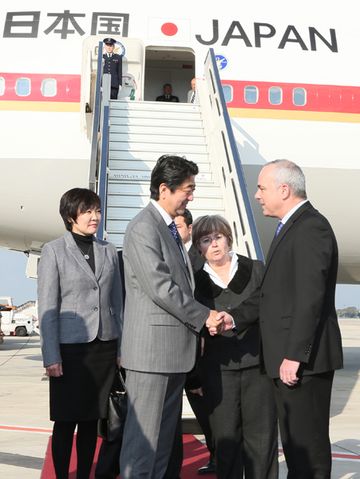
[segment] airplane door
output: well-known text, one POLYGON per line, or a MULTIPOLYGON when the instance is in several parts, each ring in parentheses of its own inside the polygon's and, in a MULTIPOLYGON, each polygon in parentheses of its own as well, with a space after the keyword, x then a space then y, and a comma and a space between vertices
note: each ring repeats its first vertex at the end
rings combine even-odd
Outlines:
POLYGON ((195 56, 193 50, 188 48, 176 48, 148 46, 145 52, 145 71, 144 94, 144 100, 150 101, 154 101, 158 95, 162 95, 163 91, 163 85, 169 82, 172 86, 173 95, 179 96, 180 102, 187 102, 187 93, 190 88, 190 81, 195 75, 195 56))

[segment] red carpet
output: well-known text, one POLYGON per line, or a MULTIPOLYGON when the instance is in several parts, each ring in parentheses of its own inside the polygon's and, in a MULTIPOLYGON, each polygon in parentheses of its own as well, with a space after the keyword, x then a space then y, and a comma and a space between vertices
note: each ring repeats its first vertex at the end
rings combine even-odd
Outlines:
MULTIPOLYGON (((182 479, 198 479, 197 469, 206 463, 208 459, 208 452, 206 447, 191 435, 183 435, 184 451, 184 458, 181 476, 182 479)), ((45 457, 42 473, 40 479, 56 479, 51 456, 51 437, 49 441, 45 457)), ((76 479, 76 455, 75 448, 73 448, 70 467, 69 479, 76 479)), ((96 465, 98 452, 100 447, 100 438, 99 440, 97 446, 92 473, 89 479, 94 479, 94 473, 96 465)))

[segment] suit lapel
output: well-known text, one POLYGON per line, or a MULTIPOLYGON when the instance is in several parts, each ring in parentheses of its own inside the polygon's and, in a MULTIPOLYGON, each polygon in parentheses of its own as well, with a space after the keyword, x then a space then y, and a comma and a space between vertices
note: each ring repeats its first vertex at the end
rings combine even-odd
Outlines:
POLYGON ((293 225, 301 216, 307 209, 312 208, 311 202, 306 202, 293 214, 285 224, 278 235, 278 236, 274 237, 269 249, 266 260, 264 276, 265 277, 267 271, 276 251, 282 240, 286 237, 287 233, 293 225))
MULTIPOLYGON (((78 264, 84 271, 87 274, 93 279, 95 278, 94 274, 91 268, 88 263, 85 259, 79 248, 76 244, 71 234, 71 232, 67 231, 64 236, 65 242, 68 249, 68 250, 78 264)), ((96 266, 96 256, 95 258, 95 268, 96 266)), ((94 256, 95 254, 95 247, 94 249, 94 256)))
POLYGON ((183 249, 186 261, 186 271, 188 275, 189 278, 192 291, 194 294, 195 287, 195 283, 193 271, 191 261, 188 253, 186 249, 184 243, 183 245, 183 249))
POLYGON ((184 245, 182 245, 187 264, 185 264, 184 258, 179 248, 163 218, 153 205, 150 202, 148 206, 151 213, 155 218, 158 224, 158 228, 161 236, 171 247, 178 259, 178 261, 185 273, 192 289, 194 288, 194 280, 192 271, 191 267, 191 263, 187 253, 184 245), (187 263, 190 267, 188 269, 187 263))
POLYGON ((102 244, 96 239, 93 243, 94 252, 95 268, 95 275, 97 280, 99 280, 103 270, 105 262, 105 246, 102 244))

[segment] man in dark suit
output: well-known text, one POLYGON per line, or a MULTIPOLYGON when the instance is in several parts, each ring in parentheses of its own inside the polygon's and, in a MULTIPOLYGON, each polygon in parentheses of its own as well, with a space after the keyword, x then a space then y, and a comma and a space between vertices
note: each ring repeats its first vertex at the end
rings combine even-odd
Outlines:
POLYGON ((156 100, 157 101, 168 102, 179 102, 179 98, 177 96, 173 95, 172 94, 172 88, 171 84, 167 83, 163 85, 163 95, 157 97, 156 100))
POLYGON ((183 242, 186 248, 189 255, 194 273, 195 273, 204 266, 204 259, 197 250, 192 243, 191 237, 192 229, 193 218, 191 212, 187 209, 185 209, 183 214, 177 216, 174 220, 178 231, 183 242))
POLYGON ((104 61, 103 72, 111 75, 111 99, 117 99, 120 86, 122 85, 122 56, 114 52, 116 40, 112 38, 104 38, 103 42, 105 46, 105 52, 103 56, 104 61))
MULTIPOLYGON (((334 302, 338 262, 338 253, 336 240, 329 222, 307 200, 304 174, 296 164, 286 160, 276 160, 265 165, 259 174, 256 198, 262 207, 264 216, 276 217, 280 220, 275 237, 270 247, 260 293, 260 323, 263 359, 266 372, 272 379, 279 418, 282 443, 288 468, 288 479, 329 479, 331 472, 331 447, 329 437, 329 419, 330 401, 334 370, 342 368, 343 364, 341 337, 334 302)), ((238 329, 244 329, 246 319, 240 310, 234 312, 234 319, 238 329)))

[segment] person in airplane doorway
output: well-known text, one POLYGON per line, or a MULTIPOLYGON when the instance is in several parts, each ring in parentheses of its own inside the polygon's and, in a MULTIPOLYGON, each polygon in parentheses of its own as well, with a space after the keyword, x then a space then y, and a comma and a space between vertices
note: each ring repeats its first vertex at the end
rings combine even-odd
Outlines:
POLYGON ((188 91, 187 96, 187 102, 197 104, 198 102, 198 95, 196 89, 196 78, 193 78, 191 81, 191 89, 188 91))
MULTIPOLYGON (((203 329, 204 344, 199 366, 204 398, 208 408, 211 430, 213 436, 215 452, 216 474, 219 479, 278 479, 278 441, 276 408, 270 379, 261 371, 259 353, 259 327, 257 322, 238 335, 221 335, 211 336, 207 330, 203 329)), ((232 251, 233 237, 229 223, 221 215, 209 215, 196 218, 192 230, 192 241, 205 260, 205 266, 195 273, 195 299, 210 308, 229 311, 242 304, 248 318, 256 321, 259 314, 259 294, 264 268, 262 261, 253 260, 232 251)))
POLYGON ((74 188, 64 193, 60 201, 60 212, 66 228, 64 236, 46 243, 43 247, 38 269, 38 300, 41 346, 44 366, 49 377, 50 399, 50 419, 54 421, 52 441, 52 456, 57 479, 67 479, 75 428, 77 427, 76 447, 77 451, 77 479, 89 479, 97 440, 97 420, 106 416, 108 399, 117 364, 120 365, 120 345, 122 325, 122 307, 121 282, 116 248, 111 244, 95 238, 101 216, 100 199, 93 191, 82 188, 74 188))
POLYGON ((103 73, 107 73, 111 75, 111 99, 117 99, 119 90, 122 85, 122 56, 114 52, 116 40, 112 38, 104 38, 103 42, 105 46, 105 52, 103 55, 104 64, 103 67, 103 73))
POLYGON ((166 83, 163 87, 163 95, 157 97, 156 100, 157 101, 168 102, 179 102, 179 98, 177 96, 173 95, 172 94, 172 87, 170 83, 166 83))
MULTIPOLYGON (((259 202, 265 216, 275 217, 280 220, 267 256, 265 271, 260 290, 260 324, 263 361, 267 374, 271 378, 277 406, 282 444, 290 478, 331 479, 331 445, 329 435, 329 423, 331 392, 335 369, 343 368, 343 358, 341 336, 335 306, 335 293, 338 264, 338 250, 335 235, 327 219, 316 210, 307 199, 304 173, 299 166, 289 160, 276 160, 266 164, 260 172, 255 197, 259 202)), ((238 331, 249 324, 239 309, 232 312, 238 331)))

